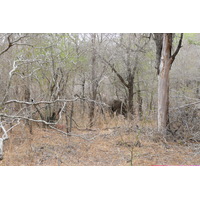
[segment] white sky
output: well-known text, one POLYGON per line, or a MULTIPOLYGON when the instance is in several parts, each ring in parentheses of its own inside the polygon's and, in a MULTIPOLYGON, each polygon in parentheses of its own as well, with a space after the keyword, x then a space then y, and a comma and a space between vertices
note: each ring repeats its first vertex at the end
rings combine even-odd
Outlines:
POLYGON ((197 0, 184 1, 180 0, 133 0, 36 0, 32 1, 22 0, 6 0, 0 4, 1 5, 0 16, 1 21, 0 32, 26 32, 33 33, 38 32, 42 33, 55 32, 59 33, 64 32, 84 33, 93 32, 113 33, 114 32, 168 32, 200 32, 199 19, 199 8, 197 0))

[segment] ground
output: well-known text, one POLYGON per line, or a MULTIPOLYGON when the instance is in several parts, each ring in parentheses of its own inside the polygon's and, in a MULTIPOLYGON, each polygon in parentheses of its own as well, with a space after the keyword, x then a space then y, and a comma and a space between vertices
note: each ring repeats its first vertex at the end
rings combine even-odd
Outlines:
POLYGON ((112 127, 105 127, 79 130, 77 129, 73 129, 71 137, 52 129, 35 126, 32 136, 29 132, 28 127, 23 126, 15 128, 9 135, 9 140, 5 141, 4 148, 4 158, 0 162, 0 166, 131 166, 129 165, 138 166, 173 165, 200 165, 200 144, 180 141, 166 141, 166 140, 154 135, 151 128, 149 128, 146 124, 144 129, 142 124, 132 124, 125 122, 122 124, 116 124, 112 127))

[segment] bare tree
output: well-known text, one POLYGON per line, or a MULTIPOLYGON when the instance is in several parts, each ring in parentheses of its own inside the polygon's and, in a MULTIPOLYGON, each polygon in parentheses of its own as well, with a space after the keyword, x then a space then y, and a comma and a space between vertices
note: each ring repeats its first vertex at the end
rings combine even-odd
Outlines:
POLYGON ((111 68, 111 69, 116 75, 120 81, 123 86, 127 89, 128 93, 127 99, 128 105, 127 107, 129 115, 128 113, 129 118, 134 114, 133 101, 134 93, 135 95, 134 88, 134 82, 137 69, 139 66, 140 53, 141 54, 145 53, 145 48, 148 43, 149 39, 145 34, 121 34, 113 41, 116 45, 116 51, 117 51, 116 55, 111 55, 110 59, 105 59, 105 57, 101 59, 111 68), (120 63, 123 67, 122 73, 117 69, 116 65, 120 65, 120 63), (117 63, 118 59, 121 58, 121 62, 117 63), (115 60, 113 58, 114 56, 115 60))
POLYGON ((95 108, 95 102, 97 99, 99 86, 102 80, 102 76, 103 76, 105 70, 105 66, 100 63, 98 59, 99 51, 101 43, 101 40, 99 40, 99 36, 101 39, 102 34, 92 33, 94 34, 90 34, 91 46, 91 65, 90 87, 90 99, 92 100, 89 107, 89 120, 90 126, 91 128, 94 124, 95 108))

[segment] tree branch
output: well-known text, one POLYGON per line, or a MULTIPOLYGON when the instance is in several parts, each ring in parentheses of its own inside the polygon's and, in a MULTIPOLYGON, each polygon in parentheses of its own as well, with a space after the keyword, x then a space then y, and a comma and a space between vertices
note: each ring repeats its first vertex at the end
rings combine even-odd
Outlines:
POLYGON ((4 50, 0 52, 0 56, 9 50, 12 46, 17 45, 21 45, 17 43, 17 42, 26 37, 28 36, 26 35, 22 36, 13 41, 11 41, 11 36, 14 34, 12 33, 7 36, 8 45, 4 50))
POLYGON ((52 104, 58 102, 70 102, 75 101, 79 99, 79 97, 77 97, 75 98, 70 100, 62 99, 57 99, 53 101, 42 101, 36 102, 32 101, 34 102, 30 102, 15 100, 10 100, 3 103, 4 105, 12 103, 16 103, 29 105, 33 105, 46 104, 52 104))
MULTIPOLYGON (((19 116, 9 115, 2 113, 0 113, 0 117, 3 117, 15 119, 22 119, 34 122, 40 123, 44 123, 46 125, 53 125, 57 124, 60 120, 62 116, 62 113, 66 105, 66 102, 65 102, 62 108, 59 113, 59 118, 55 123, 51 123, 44 120, 37 120, 27 117, 23 116, 19 116)), ((0 128, 2 128, 1 125, 0 128)))
POLYGON ((181 37, 180 37, 178 46, 177 46, 176 50, 172 56, 171 57, 172 62, 173 62, 180 49, 182 46, 181 47, 183 38, 183 33, 181 33, 181 37))
POLYGON ((128 85, 123 78, 116 70, 114 67, 114 64, 112 64, 105 59, 106 58, 100 58, 108 65, 108 67, 109 65, 112 70, 117 76, 120 80, 124 86, 128 88, 129 86, 128 85))

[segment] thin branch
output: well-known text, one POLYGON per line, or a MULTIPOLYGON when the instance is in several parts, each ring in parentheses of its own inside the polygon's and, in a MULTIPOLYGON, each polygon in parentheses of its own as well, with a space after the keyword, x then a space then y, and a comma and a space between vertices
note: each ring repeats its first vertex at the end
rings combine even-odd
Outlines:
POLYGON ((114 64, 112 64, 105 59, 106 58, 101 58, 107 65, 111 67, 112 71, 116 74, 124 86, 128 88, 129 86, 128 85, 123 78, 116 70, 114 67, 114 64))
POLYGON ((9 79, 11 79, 13 72, 17 69, 18 65, 17 66, 16 61, 13 62, 13 67, 11 71, 9 73, 9 79))
POLYGON ((17 100, 13 100, 7 101, 3 103, 4 105, 12 103, 16 103, 29 105, 33 105, 46 104, 52 104, 58 102, 70 102, 75 101, 79 99, 78 97, 75 98, 70 100, 62 99, 57 99, 53 101, 45 101, 33 102, 35 101, 31 102, 21 101, 17 100))
POLYGON ((21 116, 17 116, 9 115, 2 113, 0 113, 0 117, 3 117, 15 119, 22 119, 35 122, 40 123, 44 123, 46 125, 56 125, 60 120, 62 116, 62 113, 66 105, 66 102, 64 102, 64 104, 62 108, 59 113, 59 118, 55 123, 51 123, 44 120, 37 120, 27 117, 21 116))
POLYGON ((14 128, 16 126, 20 124, 20 119, 17 119, 17 123, 8 129, 7 132, 8 132, 14 128))
POLYGON ((28 36, 26 35, 22 36, 17 39, 13 41, 12 42, 10 37, 14 34, 10 33, 12 34, 9 34, 7 38, 8 44, 8 45, 1 53, 0 51, 0 56, 9 50, 12 46, 17 45, 19 45, 17 42, 26 37, 28 36))
POLYGON ((198 102, 188 103, 190 104, 185 104, 185 105, 174 108, 169 109, 172 110, 176 109, 174 110, 178 109, 190 106, 198 104, 200 104, 200 101, 196 101, 198 102))
POLYGON ((49 127, 57 131, 58 132, 63 134, 67 136, 72 136, 79 137, 85 140, 90 141, 94 139, 100 135, 97 135, 90 138, 87 138, 82 135, 81 135, 70 133, 65 132, 50 125, 49 127))
POLYGON ((31 44, 23 43, 17 43, 15 45, 26 46, 33 47, 31 48, 35 47, 31 44))
MULTIPOLYGON (((30 105, 36 106, 42 104, 53 104, 59 102, 66 102, 64 103, 70 102, 74 102, 78 100, 84 101, 93 102, 97 104, 102 105, 107 107, 111 107, 110 106, 103 102, 96 101, 91 99, 86 98, 82 98, 78 95, 76 94, 75 96, 76 98, 70 100, 64 99, 57 99, 53 101, 43 101, 35 102, 33 101, 29 102, 17 100, 10 100, 5 102, 1 102, 0 106, 1 105, 5 105, 13 103, 17 103, 21 104, 30 105)), ((14 117, 17 118, 17 117, 18 116, 14 117)))
POLYGON ((24 38, 27 37, 27 33, 26 35, 22 36, 15 40, 16 41, 11 42, 12 44, 13 45, 14 45, 19 41, 24 38))
POLYGON ((5 113, 0 113, 0 117, 3 117, 15 119, 22 119, 35 122, 42 123, 43 123, 47 125, 54 125, 57 123, 53 123, 47 122, 44 120, 37 120, 22 116, 18 116, 3 114, 5 113))
POLYGON ((171 57, 172 62, 173 62, 181 47, 182 47, 183 33, 181 33, 181 37, 180 37, 178 46, 177 46, 176 50, 172 56, 171 57))
POLYGON ((2 129, 3 133, 2 138, 0 138, 0 160, 4 159, 3 158, 3 145, 4 141, 8 139, 9 138, 7 133, 11 130, 16 126, 19 125, 20 121, 19 123, 20 119, 18 119, 17 122, 18 123, 12 126, 12 127, 7 130, 5 128, 2 123, 1 121, 0 124, 0 128, 2 129))
POLYGON ((3 141, 7 139, 8 139, 7 131, 6 130, 1 121, 0 124, 0 128, 1 128, 3 132, 3 136, 2 137, 3 141))
POLYGON ((6 52, 12 47, 12 43, 10 42, 10 38, 12 34, 10 34, 7 38, 8 42, 8 46, 1 52, 0 51, 0 56, 6 52))

